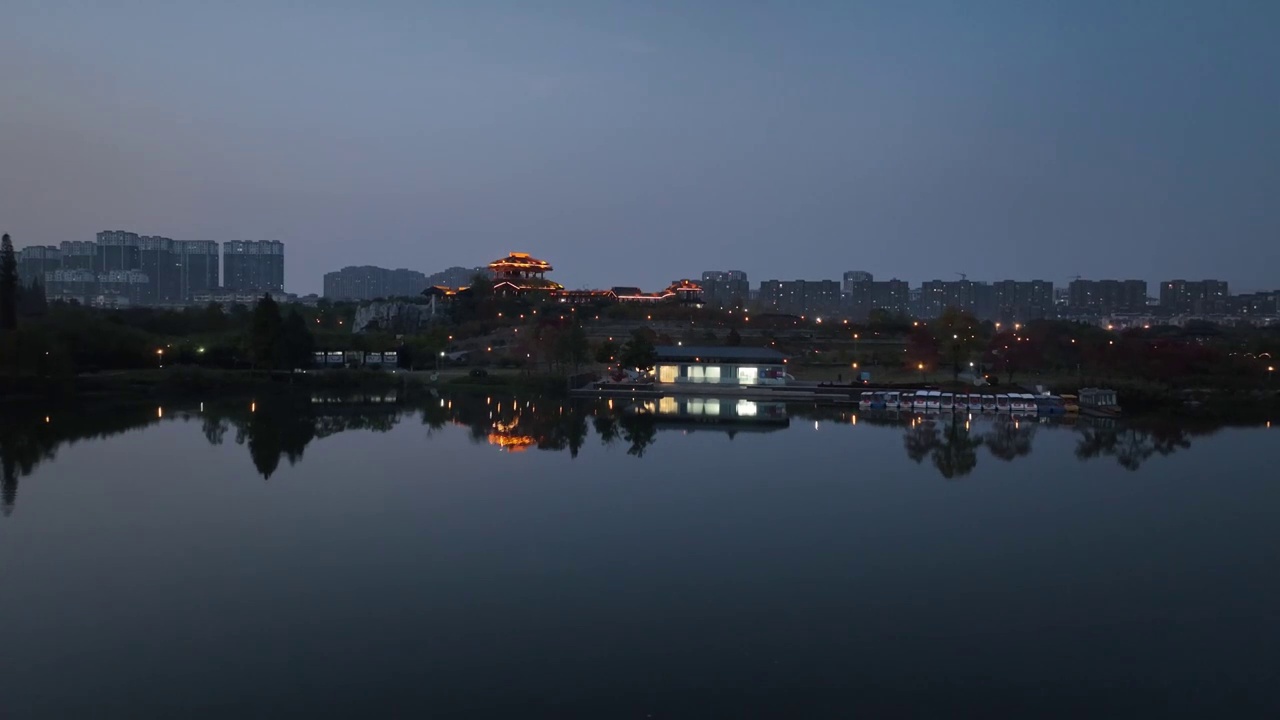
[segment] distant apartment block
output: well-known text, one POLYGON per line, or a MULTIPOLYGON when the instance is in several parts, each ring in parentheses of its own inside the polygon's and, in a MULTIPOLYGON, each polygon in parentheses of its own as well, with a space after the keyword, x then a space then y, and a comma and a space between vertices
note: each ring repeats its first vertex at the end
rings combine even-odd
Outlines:
POLYGON ((852 286, 854 283, 871 282, 874 278, 870 272, 862 271, 851 271, 844 272, 842 280, 842 292, 847 295, 852 292, 852 286))
POLYGON ((1116 313, 1142 313, 1147 311, 1147 282, 1143 280, 1088 280, 1078 279, 1072 281, 1068 287, 1067 311, 1072 314, 1097 315, 1108 315, 1116 313))
POLYGON ((1054 287, 1052 282, 1040 280, 1023 281, 1005 280, 993 283, 995 314, 990 318, 980 318, 1006 323, 1022 323, 1054 316, 1054 287))
POLYGON ((99 269, 97 255, 97 244, 92 241, 65 241, 60 244, 61 270, 82 270, 96 273, 99 269))
POLYGON ((949 281, 935 280, 922 283, 921 294, 916 315, 921 318, 930 319, 940 317, 949 307, 970 314, 979 319, 986 320, 992 319, 995 315, 996 304, 994 288, 991 284, 964 279, 959 281, 949 281))
POLYGON ((745 307, 750 304, 751 292, 748 277, 744 271, 734 270, 727 271, 706 271, 701 274, 701 286, 703 290, 703 301, 713 307, 745 307))
POLYGON ((61 269, 62 265, 60 248, 51 246, 29 246, 17 251, 17 267, 20 280, 24 285, 30 285, 37 280, 44 284, 46 273, 61 269))
POLYGON ((1183 280, 1170 280, 1160 283, 1160 307, 1162 312, 1169 314, 1222 314, 1227 311, 1230 296, 1227 282, 1216 280, 1189 281, 1183 280))
POLYGON ((910 311, 910 301, 911 291, 907 282, 895 278, 887 281, 857 280, 845 284, 848 288, 844 298, 847 314, 856 321, 865 323, 870 317, 872 312, 879 310, 894 315, 908 315, 910 311))
POLYGON ((1273 318, 1280 317, 1280 290, 1274 291, 1243 294, 1230 297, 1229 313, 1245 318, 1273 318))
POLYGON ((325 274, 323 281, 323 297, 332 300, 371 300, 379 298, 402 297, 411 297, 419 295, 429 284, 426 275, 420 272, 406 269, 389 269, 373 266, 350 266, 325 274))
POLYGON ((260 291, 265 292, 283 290, 284 271, 284 245, 280 241, 228 241, 223 243, 223 286, 225 290, 236 292, 260 291))
POLYGON ((191 241, 174 241, 174 248, 177 260, 179 297, 186 302, 192 302, 196 295, 207 293, 219 288, 220 276, 220 268, 218 243, 214 241, 195 240, 191 241))
POLYGON ((839 312, 841 303, 840 282, 832 280, 799 280, 789 281, 769 280, 760 282, 757 304, 764 311, 798 315, 816 315, 839 312))

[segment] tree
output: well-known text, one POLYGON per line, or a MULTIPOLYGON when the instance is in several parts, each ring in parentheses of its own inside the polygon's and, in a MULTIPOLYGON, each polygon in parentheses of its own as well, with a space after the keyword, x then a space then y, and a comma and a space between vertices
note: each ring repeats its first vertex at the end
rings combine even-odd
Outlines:
POLYGON ((4 234, 0 240, 0 331, 16 329, 19 286, 16 258, 13 245, 9 234, 4 234))
POLYGON ((740 346, 742 340, 740 334, 736 328, 731 328, 726 338, 725 343, 726 346, 740 346))
POLYGON ((619 349, 618 345, 611 340, 606 340, 598 346, 595 357, 596 362, 607 365, 614 362, 618 355, 619 349))
POLYGON ((621 363, 624 367, 633 368, 645 371, 653 368, 656 361, 656 350, 652 338, 652 332, 646 328, 638 328, 632 331, 631 337, 624 345, 621 352, 621 363))
POLYGON ((573 325, 565 332, 560 333, 556 338, 555 351, 557 361, 562 364, 571 364, 576 372, 589 357, 589 345, 585 331, 581 323, 575 319, 573 325))
POLYGON ((953 371, 953 380, 958 381, 960 373, 965 366, 974 350, 979 346, 978 337, 979 329, 977 320, 973 316, 954 308, 947 308, 934 326, 936 342, 941 351, 942 362, 953 371))
POLYGON ((255 306, 250 329, 249 345, 250 353, 254 366, 271 369, 276 358, 276 348, 282 329, 282 322, 278 305, 268 294, 264 294, 255 306))
POLYGON ((20 285, 16 304, 19 317, 34 318, 44 316, 48 310, 47 300, 43 284, 39 278, 34 278, 30 284, 20 285))
POLYGON ((274 358, 277 367, 290 368, 305 367, 310 363, 314 349, 314 340, 305 320, 296 309, 292 309, 285 320, 276 340, 274 358))

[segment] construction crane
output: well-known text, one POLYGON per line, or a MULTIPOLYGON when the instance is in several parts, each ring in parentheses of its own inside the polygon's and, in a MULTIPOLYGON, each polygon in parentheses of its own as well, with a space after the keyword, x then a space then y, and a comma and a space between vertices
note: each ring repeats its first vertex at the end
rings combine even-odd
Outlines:
POLYGON ((962 272, 956 272, 955 274, 959 275, 962 279, 962 281, 967 281, 967 274, 962 272))

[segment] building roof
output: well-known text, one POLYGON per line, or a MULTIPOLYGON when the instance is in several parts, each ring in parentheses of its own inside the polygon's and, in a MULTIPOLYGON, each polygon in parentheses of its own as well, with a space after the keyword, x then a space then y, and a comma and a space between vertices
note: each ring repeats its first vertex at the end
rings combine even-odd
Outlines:
POLYGON ((518 252, 512 252, 506 257, 489 263, 488 268, 496 272, 537 272, 542 273, 549 272, 554 268, 546 261, 535 258, 526 253, 518 252))
POLYGON ((735 346, 667 346, 656 346, 656 354, 659 361, 717 362, 738 363, 782 364, 785 358, 784 354, 772 348, 766 348, 735 346))

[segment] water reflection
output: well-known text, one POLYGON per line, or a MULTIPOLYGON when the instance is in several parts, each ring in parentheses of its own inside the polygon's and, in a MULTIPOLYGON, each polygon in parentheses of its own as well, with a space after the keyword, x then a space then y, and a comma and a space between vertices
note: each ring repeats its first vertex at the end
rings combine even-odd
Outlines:
POLYGON ((411 399, 394 395, 300 396, 286 394, 263 398, 167 405, 99 406, 85 409, 13 411, 0 414, 0 514, 13 513, 21 479, 54 456, 61 445, 84 439, 101 438, 164 422, 197 421, 210 445, 223 445, 229 437, 246 448, 261 478, 270 479, 283 462, 300 463, 310 442, 346 431, 388 432, 404 418, 419 415, 428 437, 447 427, 464 427, 472 441, 503 452, 566 451, 575 459, 593 432, 603 446, 623 446, 627 455, 642 458, 664 431, 723 433, 732 440, 740 432, 775 432, 789 428, 792 418, 846 425, 849 432, 860 433, 865 426, 900 429, 906 458, 920 465, 927 459, 938 474, 947 479, 963 478, 978 468, 983 451, 1002 463, 1029 456, 1038 433, 1050 431, 1075 433, 1075 457, 1084 462, 1108 457, 1131 472, 1150 459, 1190 448, 1193 438, 1217 431, 1224 423, 1163 418, 1129 421, 966 415, 925 416, 895 411, 867 411, 721 398, 674 397, 575 401, 543 397, 424 396, 411 399))

